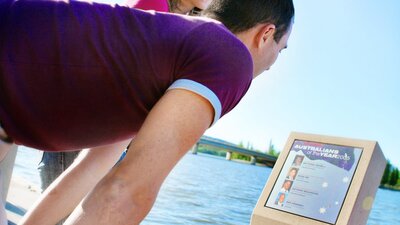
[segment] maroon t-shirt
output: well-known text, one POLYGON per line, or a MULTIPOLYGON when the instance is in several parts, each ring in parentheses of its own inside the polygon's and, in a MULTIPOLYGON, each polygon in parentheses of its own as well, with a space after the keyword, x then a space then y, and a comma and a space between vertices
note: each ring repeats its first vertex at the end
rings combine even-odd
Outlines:
POLYGON ((0 122, 8 134, 18 143, 40 149, 53 151, 78 149, 112 143, 132 137, 137 133, 149 112, 156 103, 168 89, 181 88, 195 92, 205 97, 213 105, 215 112, 214 122, 235 107, 248 89, 252 79, 252 59, 246 47, 220 23, 209 19, 193 18, 165 13, 148 12, 124 7, 71 1, 70 3, 46 1, 28 1, 20 0, 9 5, 10 1, 1 1, 0 9, 0 122))

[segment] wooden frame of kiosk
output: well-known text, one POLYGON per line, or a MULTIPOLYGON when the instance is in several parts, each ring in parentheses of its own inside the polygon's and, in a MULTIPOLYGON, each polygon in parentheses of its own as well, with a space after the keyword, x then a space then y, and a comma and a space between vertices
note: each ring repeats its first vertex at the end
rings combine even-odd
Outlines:
POLYGON ((386 160, 377 142, 371 141, 298 133, 293 132, 288 139, 284 149, 280 154, 253 212, 250 224, 255 225, 356 225, 366 224, 370 210, 386 164, 386 160))

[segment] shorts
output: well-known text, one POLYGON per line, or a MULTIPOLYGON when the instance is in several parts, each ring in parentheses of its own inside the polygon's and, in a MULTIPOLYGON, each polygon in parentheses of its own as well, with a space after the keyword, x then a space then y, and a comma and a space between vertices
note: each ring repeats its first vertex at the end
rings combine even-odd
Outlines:
POLYGON ((0 140, 6 143, 12 144, 13 143, 14 143, 11 137, 10 138, 2 127, 0 122, 0 140))

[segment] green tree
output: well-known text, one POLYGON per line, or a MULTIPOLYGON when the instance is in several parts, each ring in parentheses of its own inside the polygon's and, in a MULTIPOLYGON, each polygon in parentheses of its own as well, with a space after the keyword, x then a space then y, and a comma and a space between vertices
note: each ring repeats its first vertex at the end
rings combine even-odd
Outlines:
POLYGON ((396 168, 392 170, 390 175, 389 184, 390 185, 394 186, 396 185, 399 178, 399 170, 396 168))
POLYGON ((275 147, 272 143, 272 141, 270 141, 269 146, 267 153, 267 154, 278 157, 279 155, 279 151, 277 151, 275 147))
POLYGON ((247 141, 247 145, 246 149, 250 150, 254 150, 252 143, 248 142, 247 141))
POLYGON ((241 160, 250 161, 250 156, 243 155, 238 153, 233 152, 232 155, 232 159, 237 159, 241 160))
MULTIPOLYGON (((231 157, 233 158, 231 159, 236 159, 250 161, 250 157, 248 156, 243 155, 238 153, 233 152, 231 157)), ((250 149, 250 144, 251 143, 247 142, 247 147, 245 147, 243 141, 240 141, 238 145, 237 146, 241 148, 245 148, 250 149)))
POLYGON ((389 182, 391 170, 392 170, 392 166, 389 160, 387 160, 387 162, 383 176, 382 175, 381 185, 387 184, 389 182))

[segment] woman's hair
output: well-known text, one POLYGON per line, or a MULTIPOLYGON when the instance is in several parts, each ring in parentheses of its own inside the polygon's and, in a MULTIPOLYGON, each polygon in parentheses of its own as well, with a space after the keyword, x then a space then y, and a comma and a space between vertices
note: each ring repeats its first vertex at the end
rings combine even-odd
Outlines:
POLYGON ((178 7, 180 0, 168 0, 169 12, 174 12, 180 9, 178 7))
MULTIPOLYGON (((180 9, 181 0, 168 0, 167 3, 168 1, 169 12, 180 13, 185 13, 187 12, 183 12, 181 8, 180 9)), ((196 7, 192 8, 187 14, 193 16, 200 16, 202 9, 200 9, 196 7)))
POLYGON ((217 20, 221 22, 233 33, 238 33, 249 29, 259 24, 265 23, 274 24, 276 27, 276 31, 274 35, 274 39, 277 43, 288 30, 294 18, 294 6, 292 0, 213 0, 209 7, 201 13, 206 16, 217 20))

